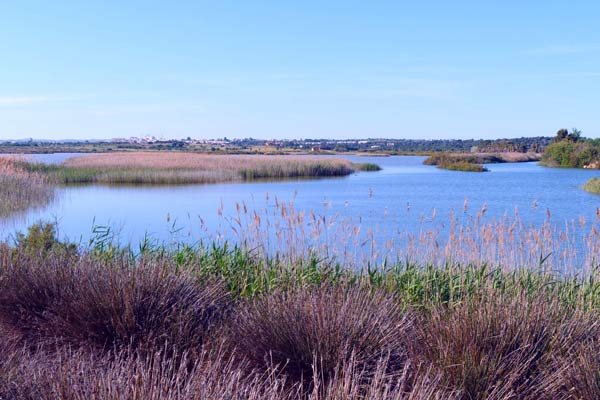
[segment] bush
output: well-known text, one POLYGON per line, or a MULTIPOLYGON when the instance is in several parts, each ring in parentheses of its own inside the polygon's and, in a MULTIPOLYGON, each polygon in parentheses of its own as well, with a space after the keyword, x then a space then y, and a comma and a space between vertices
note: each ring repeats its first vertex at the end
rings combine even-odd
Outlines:
POLYGON ((581 141, 575 142, 568 140, 563 140, 549 145, 544 152, 542 159, 542 164, 553 167, 580 168, 600 161, 600 147, 589 141, 581 141))
POLYGON ((50 252, 63 252, 73 254, 77 252, 77 247, 75 244, 61 241, 58 239, 57 234, 56 225, 52 223, 47 223, 42 222, 32 225, 28 228, 27 235, 19 232, 16 236, 16 241, 17 249, 22 252, 34 255, 46 255, 50 252))

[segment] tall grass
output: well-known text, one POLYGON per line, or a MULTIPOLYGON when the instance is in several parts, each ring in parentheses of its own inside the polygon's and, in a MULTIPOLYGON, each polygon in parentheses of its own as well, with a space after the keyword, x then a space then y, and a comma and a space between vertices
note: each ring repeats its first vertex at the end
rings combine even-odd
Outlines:
POLYGON ((401 264, 445 266, 450 265, 482 265, 509 270, 524 268, 539 271, 555 271, 586 275, 598 266, 600 250, 600 213, 590 220, 583 217, 558 225, 552 218, 550 210, 540 211, 542 220, 538 225, 524 223, 518 212, 498 218, 487 215, 485 203, 480 209, 469 211, 466 199, 462 213, 450 213, 448 221, 438 217, 434 208, 430 216, 414 215, 409 208, 396 208, 391 215, 387 209, 381 211, 381 226, 364 225, 360 217, 346 215, 325 202, 323 208, 315 211, 299 209, 293 200, 285 202, 267 195, 263 204, 239 202, 232 210, 219 209, 218 229, 200 226, 202 240, 236 243, 260 256, 280 257, 292 262, 296 260, 325 259, 332 263, 366 269, 382 265, 390 267, 401 264), (410 229, 401 229, 405 218, 410 229))
POLYGON ((276 179, 306 177, 322 177, 345 176, 361 169, 361 164, 355 164, 343 159, 326 159, 314 157, 279 156, 209 155, 203 154, 168 152, 133 152, 131 153, 112 153, 82 156, 72 158, 60 165, 33 164, 28 166, 30 170, 45 174, 56 182, 66 184, 81 183, 128 184, 203 184, 207 183, 248 181, 267 178, 276 179))
POLYGON ((0 157, 0 218, 8 216, 12 214, 25 211, 31 207, 42 206, 51 200, 54 194, 54 190, 52 186, 48 184, 43 175, 27 171, 22 165, 22 160, 16 158, 6 157, 0 157))

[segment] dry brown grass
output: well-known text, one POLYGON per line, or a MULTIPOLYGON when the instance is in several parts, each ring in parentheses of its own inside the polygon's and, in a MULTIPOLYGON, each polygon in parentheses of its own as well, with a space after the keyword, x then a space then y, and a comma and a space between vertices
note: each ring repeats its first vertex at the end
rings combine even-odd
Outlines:
POLYGON ((38 167, 59 182, 63 183, 168 184, 188 184, 245 181, 266 178, 278 179, 287 178, 344 176, 361 169, 361 165, 355 165, 345 159, 326 159, 314 157, 239 155, 212 155, 177 152, 133 152, 129 153, 109 153, 71 158, 61 165, 52 167, 38 167))
POLYGON ((63 344, 101 351, 128 348, 152 353, 158 349, 172 353, 197 352, 202 347, 214 325, 219 323, 230 304, 229 294, 219 282, 200 282, 185 272, 179 272, 168 262, 150 265, 125 259, 113 260, 108 267, 105 263, 53 251, 50 255, 19 252, 6 261, 0 273, 0 324, 31 346, 63 344))
POLYGON ((327 384, 335 377, 341 365, 351 363, 366 379, 381 359, 386 358, 386 374, 399 375, 408 360, 406 352, 406 340, 412 328, 411 319, 390 296, 383 293, 371 293, 367 288, 338 286, 309 290, 304 289, 264 297, 253 302, 239 311, 233 319, 231 338, 238 354, 245 360, 249 360, 253 368, 264 371, 274 367, 281 369, 289 382, 297 384, 301 383, 309 387, 317 381, 327 384))
MULTIPOLYGON (((272 166, 285 167, 291 164, 307 165, 317 162, 323 162, 323 158, 314 157, 247 155, 219 155, 199 154, 184 152, 123 152, 121 153, 107 153, 74 157, 65 161, 64 165, 72 167, 95 167, 110 168, 115 167, 126 168, 130 167, 143 168, 172 169, 226 170, 239 170, 247 168, 266 167, 272 166)), ((329 159, 333 163, 346 165, 350 166, 350 162, 343 159, 329 159)))
POLYGON ((361 169, 363 164, 356 165, 342 159, 326 159, 313 157, 213 155, 171 152, 133 152, 129 153, 111 153, 71 158, 61 165, 51 165, 31 163, 25 165, 29 171, 42 174, 55 183, 68 184, 84 184, 88 183, 117 184, 204 184, 223 182, 237 182, 268 178, 273 179, 345 176, 361 169))

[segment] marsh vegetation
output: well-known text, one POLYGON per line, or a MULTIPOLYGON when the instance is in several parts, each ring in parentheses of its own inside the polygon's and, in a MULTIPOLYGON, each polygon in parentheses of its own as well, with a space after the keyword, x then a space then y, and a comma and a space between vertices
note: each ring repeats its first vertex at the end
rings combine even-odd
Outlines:
POLYGON ((47 176, 51 181, 62 184, 83 184, 88 183, 113 184, 199 184, 249 181, 259 179, 276 179, 345 176, 364 168, 374 171, 373 166, 366 167, 361 164, 355 164, 343 159, 291 156, 212 155, 170 152, 133 152, 129 153, 111 153, 74 157, 59 165, 29 164, 25 166, 28 170, 47 176))

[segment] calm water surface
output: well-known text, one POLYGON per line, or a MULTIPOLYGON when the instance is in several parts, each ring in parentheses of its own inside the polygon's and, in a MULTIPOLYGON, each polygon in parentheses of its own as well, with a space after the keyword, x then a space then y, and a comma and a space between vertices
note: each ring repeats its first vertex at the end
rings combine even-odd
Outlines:
MULTIPOLYGON (((459 222, 472 218, 484 208, 487 221, 517 214, 525 225, 541 226, 548 217, 559 227, 570 221, 594 221, 600 206, 600 196, 584 192, 580 187, 589 179, 599 175, 599 171, 545 168, 534 163, 500 164, 487 165, 491 173, 467 173, 442 170, 422 164, 424 157, 408 156, 386 157, 348 157, 351 161, 377 163, 384 169, 380 172, 358 173, 342 178, 310 180, 158 187, 79 186, 59 189, 55 201, 46 207, 0 222, 0 235, 7 237, 39 220, 57 221, 62 235, 72 240, 89 241, 94 225, 110 226, 121 243, 136 243, 147 235, 159 241, 185 240, 194 243, 219 231, 226 231, 229 217, 236 218, 236 204, 246 203, 247 209, 268 214, 275 206, 275 198, 280 203, 293 201, 295 210, 312 210, 317 214, 359 223, 364 232, 371 228, 381 240, 386 240, 386 235, 402 233, 417 233, 428 227, 446 227, 453 213, 459 222)), ((61 162, 70 155, 33 155, 42 162, 61 162)))

